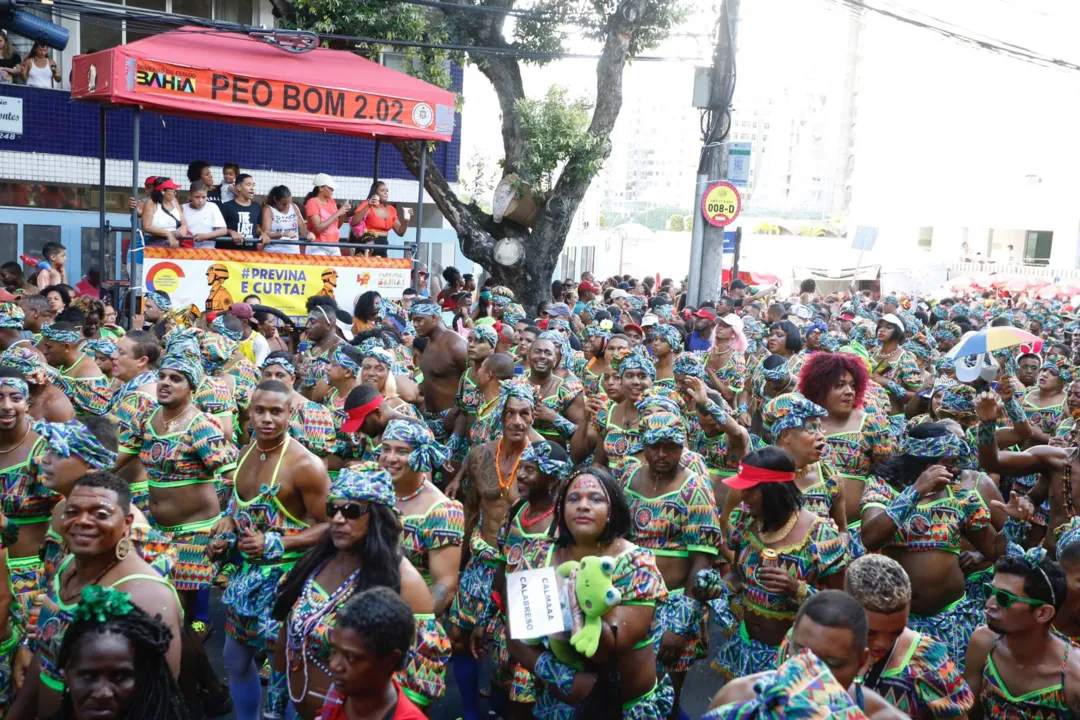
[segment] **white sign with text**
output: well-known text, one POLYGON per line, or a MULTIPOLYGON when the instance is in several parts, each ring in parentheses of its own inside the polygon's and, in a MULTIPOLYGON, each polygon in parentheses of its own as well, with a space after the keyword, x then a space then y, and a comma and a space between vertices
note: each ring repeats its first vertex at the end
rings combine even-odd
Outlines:
POLYGON ((0 139, 14 139, 23 135, 23 98, 0 96, 0 139))
POLYGON ((511 638, 521 640, 535 639, 562 632, 566 629, 555 570, 549 567, 512 573, 506 575, 508 618, 511 638))

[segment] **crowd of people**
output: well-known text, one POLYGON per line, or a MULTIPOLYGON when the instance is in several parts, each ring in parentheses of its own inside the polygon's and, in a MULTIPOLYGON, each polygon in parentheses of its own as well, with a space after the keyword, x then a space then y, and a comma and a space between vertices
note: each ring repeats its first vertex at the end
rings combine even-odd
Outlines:
MULTIPOLYGON (((808 281, 793 295, 735 280, 720 298, 694 306, 671 280, 622 278, 554 283, 551 301, 528 311, 509 288, 446 269, 443 285, 389 299, 370 292, 346 309, 327 296, 310 296, 304 326, 282 325, 257 297, 200 316, 162 292, 148 291, 145 312, 123 329, 100 299, 67 284, 61 248, 47 248, 48 264, 32 284, 6 264, 0 318, 1 610, 8 623, 0 638, 0 715, 11 718, 185 718, 235 713, 241 719, 425 717, 455 681, 463 718, 688 718, 680 698, 693 665, 706 662, 716 690, 706 718, 1060 718, 1080 715, 1080 496, 1071 486, 1078 445, 1080 332, 1071 306, 1023 297, 879 297, 868 290, 823 295, 808 281), (562 580, 568 630, 529 641, 511 634, 513 573, 551 567, 562 580), (1028 330, 1032 340, 993 351, 991 371, 962 382, 953 349, 976 331, 1028 330), (217 676, 206 644, 214 603, 225 611, 224 679, 217 676), (491 668, 487 697, 481 692, 481 668, 491 668)), ((310 233, 349 212, 308 211, 310 233)), ((163 183, 150 218, 174 206, 163 183)), ((310 202, 326 205, 332 185, 318 183, 310 202)), ((279 192, 278 212, 300 214, 279 192)), ((238 174, 227 190, 246 192, 238 174)))
POLYGON ((336 183, 330 175, 321 172, 314 176, 312 189, 300 203, 295 202, 289 188, 283 185, 273 186, 261 201, 257 199, 255 178, 233 163, 223 164, 221 184, 215 183, 213 169, 207 161, 195 160, 188 165, 187 203, 180 201, 181 186, 167 176, 151 176, 144 181, 144 198, 131 200, 132 209, 137 207, 146 244, 204 249, 247 249, 278 253, 340 256, 344 250, 333 245, 346 240, 373 247, 359 250, 359 254, 386 257, 390 231, 403 236, 411 219, 411 209, 406 208, 399 218, 398 209, 389 203, 389 189, 384 182, 374 180, 365 200, 353 207, 349 200, 338 205, 334 197, 336 183), (321 243, 301 246, 299 242, 321 243), (347 228, 345 240, 341 232, 347 228))

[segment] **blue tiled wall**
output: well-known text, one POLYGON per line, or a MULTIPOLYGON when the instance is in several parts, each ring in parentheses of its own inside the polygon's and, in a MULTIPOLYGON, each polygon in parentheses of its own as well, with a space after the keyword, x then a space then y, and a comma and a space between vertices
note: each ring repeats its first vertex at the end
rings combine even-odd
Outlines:
MULTIPOLYGON (((375 142, 342 135, 274 129, 169 116, 144 111, 142 116, 140 160, 183 164, 202 158, 218 168, 225 162, 237 162, 244 171, 270 170, 311 174, 323 172, 338 176, 369 177, 373 174, 375 142)), ((18 151, 96 157, 99 153, 99 110, 96 104, 71 101, 67 93, 0 83, 0 95, 23 97, 24 134, 20 139, 0 141, 0 149, 18 151)), ((108 158, 131 159, 133 113, 129 108, 108 112, 108 158)), ((453 141, 439 144, 432 158, 449 182, 457 181, 460 152, 461 115, 457 114, 453 141)), ((380 176, 384 178, 413 179, 394 148, 383 145, 380 154, 380 176)), ((459 67, 453 67, 453 90, 462 92, 463 72, 459 67)))

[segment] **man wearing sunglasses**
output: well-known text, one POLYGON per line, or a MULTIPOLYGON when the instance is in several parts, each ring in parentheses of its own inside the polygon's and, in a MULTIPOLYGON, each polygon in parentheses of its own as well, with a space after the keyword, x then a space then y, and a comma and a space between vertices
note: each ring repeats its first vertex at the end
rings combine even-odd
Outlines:
POLYGON ((966 678, 978 700, 969 716, 972 720, 1018 718, 1055 718, 1080 717, 1080 650, 1052 630, 1053 620, 1065 602, 1068 590, 1065 573, 1059 564, 1049 559, 1044 548, 1033 548, 1022 556, 1007 556, 996 560, 994 578, 988 589, 990 596, 986 603, 986 624, 973 634, 967 655, 966 678))
POLYGON ((272 656, 280 625, 270 617, 280 579, 306 551, 327 535, 327 496, 331 482, 323 462, 288 434, 291 413, 291 389, 279 381, 267 380, 258 385, 251 401, 250 414, 254 432, 253 441, 240 452, 240 460, 234 475, 235 482, 227 513, 214 525, 209 555, 219 558, 236 549, 245 560, 237 577, 233 578, 222 599, 227 613, 224 659, 239 718, 258 718, 262 689, 254 655, 260 650, 272 656))

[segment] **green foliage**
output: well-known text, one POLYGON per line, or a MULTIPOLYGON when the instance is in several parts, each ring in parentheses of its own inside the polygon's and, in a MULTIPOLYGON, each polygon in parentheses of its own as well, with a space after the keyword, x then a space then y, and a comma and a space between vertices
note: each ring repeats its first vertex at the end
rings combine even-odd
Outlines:
MULTIPOLYGON (((631 58, 657 45, 670 34, 671 30, 687 17, 689 8, 685 0, 648 0, 641 17, 637 21, 638 26, 632 36, 629 49, 631 58)), ((588 19, 585 25, 585 36, 602 41, 605 36, 610 17, 618 7, 620 0, 589 0, 588 5, 588 19)))
MULTIPOLYGON (((404 41, 420 41, 436 44, 452 44, 453 40, 448 33, 441 13, 418 5, 401 3, 371 2, 358 2, 354 0, 292 0, 295 14, 291 21, 283 25, 321 33, 404 41)), ((443 88, 450 88, 450 61, 463 62, 462 56, 447 51, 386 45, 372 44, 339 46, 344 49, 350 49, 372 60, 377 59, 380 51, 394 51, 405 57, 405 72, 443 88)), ((339 47, 337 42, 330 42, 331 46, 339 47)))
POLYGON ((687 232, 692 232, 694 223, 694 214, 689 215, 685 216, 684 223, 684 230, 687 232))
POLYGON ((681 232, 685 231, 685 226, 684 219, 682 215, 675 214, 670 216, 667 229, 670 231, 681 232))
POLYGON ((515 104, 520 120, 525 142, 524 154, 516 170, 522 181, 530 185, 534 193, 546 194, 554 187, 558 168, 574 156, 576 161, 564 167, 564 172, 580 173, 586 181, 595 176, 602 164, 607 148, 606 141, 588 133, 592 106, 591 101, 581 98, 571 101, 567 96, 567 89, 553 85, 542 100, 520 99, 515 104))

